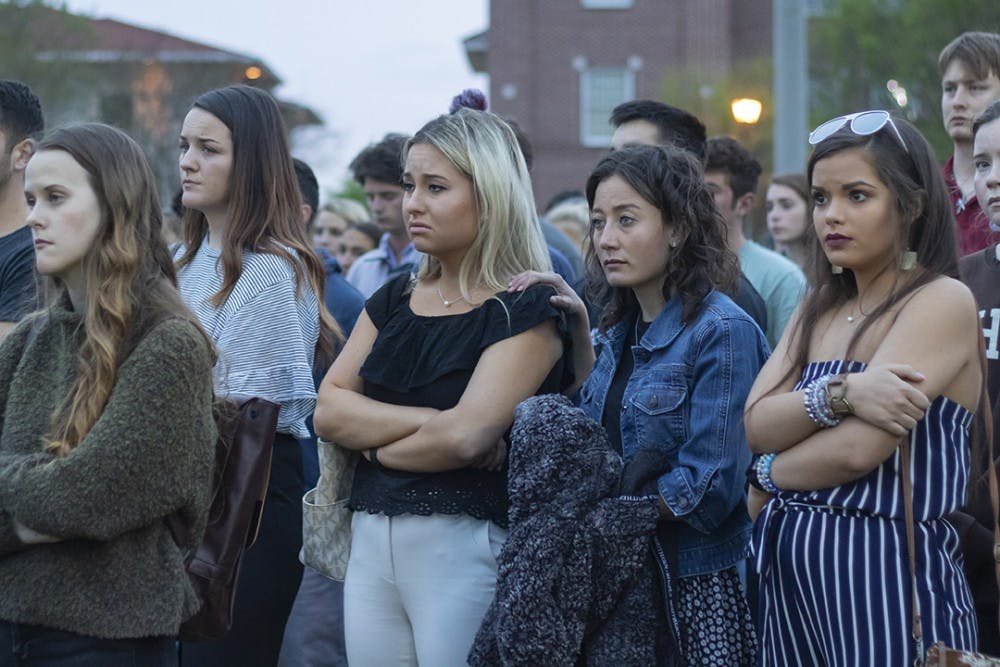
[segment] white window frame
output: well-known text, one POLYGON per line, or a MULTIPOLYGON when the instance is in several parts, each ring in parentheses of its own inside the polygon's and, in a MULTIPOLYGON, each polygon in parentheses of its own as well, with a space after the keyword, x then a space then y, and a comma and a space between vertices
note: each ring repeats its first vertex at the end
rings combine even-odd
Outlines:
POLYGON ((634 3, 634 0, 581 0, 581 6, 585 9, 628 9, 632 7, 634 3))
POLYGON ((608 119, 613 108, 623 102, 634 99, 635 93, 635 70, 631 67, 588 67, 580 69, 580 87, 579 114, 580 122, 580 141, 586 147, 606 148, 610 146, 613 134, 613 130, 608 119), (617 73, 623 77, 623 94, 621 98, 603 110, 603 125, 599 128, 590 127, 592 102, 591 76, 595 74, 606 74, 617 73))

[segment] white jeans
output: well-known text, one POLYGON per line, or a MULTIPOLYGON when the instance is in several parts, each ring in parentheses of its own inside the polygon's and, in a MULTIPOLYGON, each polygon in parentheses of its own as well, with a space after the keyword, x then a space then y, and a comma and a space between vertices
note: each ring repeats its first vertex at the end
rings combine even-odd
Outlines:
POLYGON ((345 583, 345 635, 348 661, 351 667, 380 667, 422 665, 426 667, 466 666, 468 652, 495 591, 497 559, 507 532, 490 522, 473 518, 467 515, 393 516, 355 512, 352 521, 352 545, 345 583))

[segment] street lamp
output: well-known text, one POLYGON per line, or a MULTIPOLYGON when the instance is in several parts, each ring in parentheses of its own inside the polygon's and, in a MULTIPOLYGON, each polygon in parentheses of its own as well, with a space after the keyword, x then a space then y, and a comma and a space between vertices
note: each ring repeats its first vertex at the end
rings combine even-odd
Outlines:
POLYGON ((743 124, 756 124, 760 119, 762 111, 762 104, 760 100, 749 98, 738 98, 731 101, 731 108, 732 114, 736 122, 743 124))

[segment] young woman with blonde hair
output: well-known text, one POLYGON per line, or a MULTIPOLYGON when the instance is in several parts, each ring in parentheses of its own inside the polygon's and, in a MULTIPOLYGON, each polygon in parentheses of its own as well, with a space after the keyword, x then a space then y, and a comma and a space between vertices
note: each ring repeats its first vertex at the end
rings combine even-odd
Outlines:
POLYGON ((20 324, 0 347, 0 591, 0 663, 55 665, 176 665, 175 637, 180 623, 200 605, 186 574, 182 555, 164 519, 179 514, 193 545, 199 540, 206 522, 215 439, 212 411, 212 345, 177 293, 173 263, 161 235, 161 216, 154 178, 141 149, 123 133, 106 125, 86 124, 55 130, 43 140, 27 168, 25 187, 38 271, 47 280, 47 307, 20 324))
POLYGON ((321 386, 315 420, 316 432, 344 447, 362 451, 350 501, 354 513, 352 550, 345 584, 345 616, 348 659, 356 665, 466 665, 466 656, 495 588, 497 554, 506 534, 507 510, 504 434, 513 422, 514 406, 532 394, 559 391, 566 383, 559 313, 547 303, 552 291, 542 286, 517 295, 506 293, 507 281, 526 269, 549 270, 549 259, 534 208, 529 176, 513 132, 501 119, 487 112, 464 109, 428 122, 405 146, 403 214, 415 247, 425 255, 416 277, 402 276, 392 280, 370 298, 348 342, 321 386))

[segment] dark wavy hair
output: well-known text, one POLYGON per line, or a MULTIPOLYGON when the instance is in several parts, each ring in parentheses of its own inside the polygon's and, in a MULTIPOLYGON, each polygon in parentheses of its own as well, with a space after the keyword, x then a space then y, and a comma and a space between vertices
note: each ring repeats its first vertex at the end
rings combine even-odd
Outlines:
POLYGON ((388 133, 380 141, 366 146, 351 162, 349 167, 356 182, 363 186, 366 178, 371 178, 384 183, 401 186, 403 169, 403 149, 409 137, 403 134, 395 133, 388 133))
MULTIPOLYGON (((846 126, 817 145, 808 161, 807 176, 812 189, 814 168, 818 162, 847 150, 860 149, 893 196, 896 209, 904 223, 897 231, 897 253, 912 249, 917 255, 917 264, 912 271, 913 279, 893 290, 889 298, 861 323, 848 344, 847 355, 850 359, 859 340, 879 318, 917 290, 939 276, 958 277, 956 224, 946 186, 932 148, 920 133, 908 122, 894 117, 893 121, 906 145, 905 150, 889 125, 870 135, 857 135, 846 126)), ((789 375, 799 373, 808 361, 809 335, 821 316, 857 295, 857 285, 852 271, 846 267, 840 274, 833 274, 831 263, 819 245, 815 245, 811 263, 815 268, 816 288, 808 293, 802 303, 801 316, 792 333, 791 346, 794 361, 789 375)))
MULTIPOLYGON (((612 176, 619 176, 647 202, 660 211, 663 223, 675 229, 678 246, 671 251, 662 289, 664 298, 669 300, 674 292, 682 298, 682 319, 687 322, 698 314, 707 295, 714 289, 731 292, 739 275, 738 259, 727 247, 725 222, 703 180, 701 163, 688 151, 677 147, 633 146, 624 150, 612 152, 600 161, 588 178, 585 191, 589 207, 593 208, 597 187, 612 176)), ((605 331, 640 307, 633 292, 630 288, 612 287, 607 282, 595 249, 592 232, 585 244, 588 294, 595 302, 607 304, 600 318, 599 329, 605 331)))
POLYGON ((707 158, 706 129, 704 124, 692 114, 682 109, 655 100, 631 100, 618 105, 612 111, 609 122, 616 129, 626 123, 634 121, 646 121, 657 127, 660 143, 664 145, 672 145, 688 150, 704 165, 707 158))

